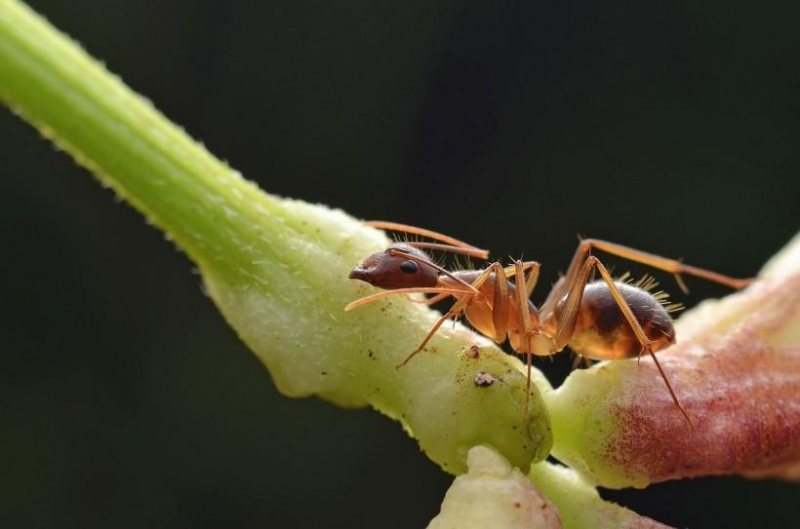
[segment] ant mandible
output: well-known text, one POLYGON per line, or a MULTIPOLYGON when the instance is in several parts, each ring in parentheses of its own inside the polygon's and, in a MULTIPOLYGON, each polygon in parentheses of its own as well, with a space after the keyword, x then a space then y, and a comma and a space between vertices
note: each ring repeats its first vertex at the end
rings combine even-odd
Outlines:
POLYGON ((529 399, 532 356, 549 356, 561 351, 568 345, 573 352, 591 360, 609 360, 651 356, 677 408, 693 429, 693 423, 679 401, 655 353, 676 342, 673 322, 662 302, 663 296, 651 293, 646 285, 615 281, 605 266, 591 251, 598 250, 674 274, 682 290, 687 290, 679 274, 688 274, 737 289, 749 284, 752 279, 737 279, 614 243, 595 239, 585 239, 580 242, 566 273, 556 283, 539 309, 529 299, 539 277, 539 262, 515 260, 513 265, 505 267, 495 261, 483 270, 468 269, 449 271, 433 262, 425 250, 439 250, 487 260, 488 252, 453 238, 424 229, 391 222, 372 221, 365 224, 376 228, 403 232, 440 241, 393 243, 382 252, 369 255, 348 276, 387 290, 358 299, 344 307, 348 311, 391 295, 421 293, 434 295, 423 302, 430 305, 451 296, 456 300, 450 309, 438 320, 421 343, 397 368, 404 366, 426 346, 444 322, 464 316, 476 330, 499 344, 508 339, 513 350, 527 357, 527 393, 529 399), (594 270, 600 273, 601 280, 590 281, 594 270))

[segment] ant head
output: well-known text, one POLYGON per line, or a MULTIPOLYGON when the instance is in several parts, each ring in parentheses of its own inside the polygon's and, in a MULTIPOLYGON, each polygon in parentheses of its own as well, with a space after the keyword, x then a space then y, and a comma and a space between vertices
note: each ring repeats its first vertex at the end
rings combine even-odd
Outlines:
POLYGON ((431 259, 424 251, 402 243, 391 244, 385 251, 370 255, 351 271, 348 278, 362 280, 380 288, 389 289, 424 287, 435 287, 438 283, 439 271, 431 265, 431 259))

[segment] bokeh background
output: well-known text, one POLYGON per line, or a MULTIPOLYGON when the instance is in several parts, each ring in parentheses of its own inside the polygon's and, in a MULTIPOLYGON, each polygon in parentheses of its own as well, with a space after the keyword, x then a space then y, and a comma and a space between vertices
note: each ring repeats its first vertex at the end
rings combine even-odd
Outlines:
MULTIPOLYGON (((495 255, 533 258, 546 264, 541 285, 552 282, 568 263, 579 235, 607 238, 737 276, 750 276, 800 228, 800 38, 797 3, 687 2, 463 2, 418 0, 404 2, 272 0, 130 2, 126 0, 41 0, 30 3, 218 155, 270 192, 341 208, 358 217, 386 219, 428 227, 492 249, 495 255)), ((130 209, 5 109, 1 113, 0 228, 0 527, 214 528, 219 527, 421 527, 434 515, 452 478, 440 472, 395 423, 368 410, 342 410, 316 399, 291 400, 278 395, 267 372, 227 327, 203 292, 191 263, 130 209)), ((800 519, 800 487, 777 482, 711 478, 656 485, 641 491, 603 492, 607 496, 659 521, 690 527, 790 527, 800 519)), ((726 291, 691 280, 688 304, 726 291)), ((544 365, 554 378, 563 375, 564 361, 544 365)))

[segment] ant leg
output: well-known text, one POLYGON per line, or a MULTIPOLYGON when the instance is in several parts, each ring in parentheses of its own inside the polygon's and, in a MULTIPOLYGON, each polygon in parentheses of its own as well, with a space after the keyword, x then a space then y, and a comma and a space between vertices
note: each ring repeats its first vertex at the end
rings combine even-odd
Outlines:
POLYGON ((614 282, 609 272, 599 259, 590 255, 586 258, 570 288, 561 310, 557 324, 556 345, 559 349, 564 347, 572 337, 583 293, 592 269, 596 269, 600 274, 607 285, 610 293, 636 336, 641 346, 640 354, 645 353, 651 356, 676 406, 693 430, 694 426, 687 413, 681 405, 671 385, 652 348, 652 342, 647 336, 614 282))
POLYGON ((519 327, 523 341, 523 347, 526 358, 526 367, 527 371, 525 407, 523 417, 523 423, 527 425, 529 420, 528 411, 530 403, 532 359, 533 354, 531 340, 538 333, 538 329, 531 328, 531 318, 528 299, 538 279, 539 271, 539 264, 535 262, 522 262, 517 260, 514 264, 517 279, 516 290, 519 320, 519 327), (526 278, 526 268, 531 270, 526 278))
MULTIPOLYGON (((495 335, 489 337, 499 342, 504 341, 509 334, 509 324, 510 316, 515 309, 515 295, 517 306, 522 307, 525 312, 523 319, 529 326, 530 315, 528 298, 538 279, 540 264, 533 261, 524 262, 516 260, 514 265, 503 268, 499 263, 493 263, 489 269, 494 275, 494 282, 493 303, 490 308, 492 316, 492 323, 495 335), (514 285, 510 282, 509 277, 517 277, 517 283, 515 289, 516 294, 510 292, 514 285)), ((472 284, 476 288, 482 285, 485 279, 480 278, 472 284)), ((524 328, 524 323, 519 321, 517 330, 524 328)), ((512 348, 514 344, 512 339, 512 348)))
POLYGON ((604 280, 607 284, 612 295, 628 321, 637 337, 642 347, 642 351, 640 351, 640 358, 643 351, 649 354, 653 360, 676 406, 688 423, 692 430, 696 430, 689 416, 679 402, 677 397, 665 373, 652 348, 652 343, 647 337, 640 325, 633 314, 628 304, 624 299, 615 284, 610 274, 603 264, 594 257, 595 264, 604 280))
POLYGON ((504 270, 506 277, 511 277, 517 275, 523 279, 517 281, 517 286, 522 285, 522 290, 525 291, 526 298, 530 297, 538 281, 540 267, 540 263, 533 261, 525 261, 521 263, 523 272, 527 272, 527 276, 517 273, 516 264, 505 267, 504 270))
POLYGON ((622 258, 668 272, 672 273, 682 291, 687 292, 688 290, 680 275, 687 274, 736 289, 743 288, 753 282, 753 278, 739 279, 728 276, 704 269, 684 264, 678 260, 667 258, 606 241, 595 239, 585 239, 580 242, 567 271, 564 282, 555 287, 542 307, 552 308, 565 293, 566 285, 572 284, 577 278, 581 267, 591 253, 593 249, 599 250, 622 258))
MULTIPOLYGON (((528 262, 523 262, 523 270, 529 269, 527 279, 523 279, 526 289, 526 297, 529 298, 538 281, 540 263, 536 262, 530 261, 528 262)), ((413 302, 426 305, 432 305, 441 301, 449 296, 453 295, 453 291, 449 291, 440 293, 431 298, 423 300, 409 300, 413 302)), ((514 265, 502 269, 507 278, 512 277, 517 273, 514 265)), ((494 299, 499 299, 496 295, 494 299)))
POLYGON ((446 321, 452 318, 458 318, 461 312, 461 309, 456 309, 455 304, 454 307, 440 318, 431 329, 420 345, 399 364, 395 366, 396 370, 403 367, 414 357, 422 351, 438 330, 446 321))
POLYGON ((673 273, 681 289, 686 291, 685 285, 681 279, 679 274, 687 274, 724 285, 734 289, 740 289, 752 283, 754 279, 750 278, 743 279, 735 278, 715 272, 685 264, 678 260, 659 256, 614 243, 595 239, 588 239, 580 243, 590 249, 594 248, 632 261, 637 262, 662 270, 673 273))
POLYGON ((503 268, 500 264, 495 262, 490 267, 494 274, 493 297, 493 305, 491 309, 492 321, 495 336, 499 338, 501 342, 504 341, 507 334, 509 312, 512 310, 509 301, 509 281, 503 268))
POLYGON ((538 327, 532 328, 530 307, 528 299, 538 279, 540 266, 538 262, 524 262, 516 260, 513 266, 504 268, 498 263, 494 263, 472 284, 474 288, 479 288, 493 272, 494 280, 493 304, 491 308, 494 337, 495 341, 503 341, 507 336, 510 340, 513 348, 526 356, 527 373, 526 382, 526 396, 523 417, 523 423, 527 424, 529 420, 528 411, 530 404, 532 359, 533 354, 531 340, 539 331, 538 327), (516 329, 509 329, 510 315, 515 308, 515 302, 519 319, 516 329), (514 295, 510 293, 511 285, 509 277, 516 277, 517 281, 514 295), (516 343, 511 333, 517 333, 522 339, 522 346, 516 343))
MULTIPOLYGON (((483 271, 471 284, 459 279, 458 281, 467 285, 471 289, 467 291, 441 288, 421 289, 401 289, 388 292, 400 292, 404 290, 426 290, 432 293, 437 292, 441 295, 452 295, 460 299, 436 322, 417 349, 396 366, 398 369, 404 366, 415 356, 420 353, 442 325, 449 319, 456 319, 462 314, 466 307, 468 302, 476 296, 480 294, 479 289, 493 273, 495 273, 499 267, 500 276, 505 277, 499 264, 494 262, 490 267, 483 271)), ((377 297, 387 293, 382 292, 368 297, 377 297)))

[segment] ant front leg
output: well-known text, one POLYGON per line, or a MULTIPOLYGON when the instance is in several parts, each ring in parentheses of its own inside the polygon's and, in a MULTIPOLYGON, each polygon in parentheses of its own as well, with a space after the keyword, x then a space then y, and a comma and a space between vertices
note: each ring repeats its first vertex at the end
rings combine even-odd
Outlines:
MULTIPOLYGON (((450 319, 458 319, 465 311, 470 310, 467 314, 468 318, 475 309, 471 304, 478 296, 484 296, 482 289, 487 280, 495 273, 498 266, 502 276, 505 277, 499 264, 496 263, 480 273, 472 283, 467 283, 458 277, 436 265, 434 265, 443 275, 442 281, 449 281, 457 287, 466 287, 453 289, 444 288, 428 289, 432 293, 437 289, 440 293, 431 298, 439 301, 449 296, 455 297, 456 301, 450 309, 436 322, 417 349, 395 367, 399 369, 404 366, 414 357, 421 352, 443 324, 450 319)), ((477 329, 491 338, 496 339, 477 324, 473 323, 477 329)), ((484 306, 484 303, 477 306, 484 306)))
POLYGON ((458 307, 462 303, 459 301, 446 313, 437 321, 423 340, 420 345, 399 364, 395 366, 397 370, 403 367, 414 357, 422 351, 438 330, 446 321, 452 318, 457 319, 460 315, 464 307, 458 307))

